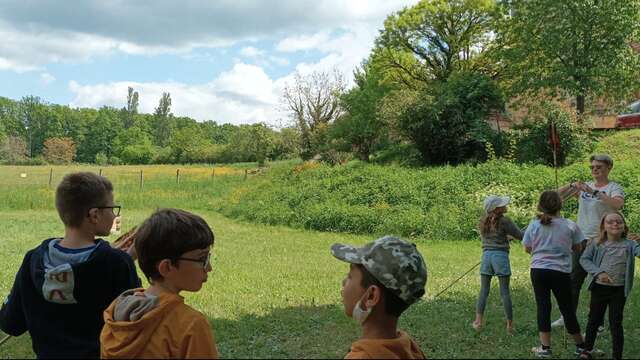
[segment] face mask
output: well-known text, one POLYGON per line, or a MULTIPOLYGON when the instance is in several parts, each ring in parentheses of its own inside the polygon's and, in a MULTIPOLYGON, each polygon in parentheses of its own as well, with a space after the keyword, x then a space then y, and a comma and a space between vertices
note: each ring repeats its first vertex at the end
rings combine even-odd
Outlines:
POLYGON ((361 325, 363 324, 371 313, 373 309, 373 307, 366 309, 367 310, 362 309, 362 300, 369 296, 369 291, 368 289, 365 293, 355 305, 353 310, 352 313, 352 318, 361 325))

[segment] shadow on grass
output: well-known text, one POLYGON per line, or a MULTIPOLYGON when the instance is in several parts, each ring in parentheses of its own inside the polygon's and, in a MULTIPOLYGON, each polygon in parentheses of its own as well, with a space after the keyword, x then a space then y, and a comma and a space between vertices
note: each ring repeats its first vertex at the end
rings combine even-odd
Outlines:
MULTIPOLYGON (((529 288, 511 288, 514 307, 515 334, 506 335, 504 314, 497 286, 493 285, 485 315, 485 327, 478 333, 471 326, 474 317, 476 298, 465 293, 465 289, 452 290, 436 300, 425 299, 411 307, 401 318, 399 327, 412 335, 428 358, 531 358, 530 348, 538 343, 535 300, 529 288)), ((210 319, 215 331, 218 347, 222 356, 228 358, 344 358, 352 343, 360 336, 360 327, 354 322, 345 316, 341 305, 311 305, 274 309, 266 315, 245 315, 235 320, 220 318, 210 319)), ((569 336, 565 337, 562 330, 553 330, 552 343, 555 357, 568 358, 573 357, 573 343, 569 336)), ((610 348, 608 336, 604 336, 600 346, 608 352, 610 348)), ((628 356, 634 351, 628 342, 624 353, 628 356)), ((557 316, 557 308, 551 315, 557 316)))

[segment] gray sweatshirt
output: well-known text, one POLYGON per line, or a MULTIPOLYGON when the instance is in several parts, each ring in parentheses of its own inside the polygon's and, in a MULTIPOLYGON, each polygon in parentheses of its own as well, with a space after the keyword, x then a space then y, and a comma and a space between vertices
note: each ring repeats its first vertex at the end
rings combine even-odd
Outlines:
MULTIPOLYGON (((595 281, 594 280, 597 275, 604 271, 600 268, 605 252, 603 246, 597 245, 597 241, 592 241, 586 249, 580 259, 580 263, 586 272, 589 273, 589 278, 587 284, 589 289, 595 281)), ((624 287, 625 297, 628 297, 629 294, 633 285, 635 265, 635 257, 640 257, 640 243, 632 240, 624 239, 622 241, 627 247, 627 260, 625 276, 625 283, 624 287)))

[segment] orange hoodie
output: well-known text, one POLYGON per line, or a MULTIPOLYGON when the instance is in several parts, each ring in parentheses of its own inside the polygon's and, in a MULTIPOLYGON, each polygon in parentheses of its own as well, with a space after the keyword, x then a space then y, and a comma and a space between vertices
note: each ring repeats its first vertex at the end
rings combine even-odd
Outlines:
POLYGON ((398 331, 398 337, 394 339, 360 339, 352 344, 350 352, 346 355, 345 359, 427 359, 417 344, 406 332, 398 331))
POLYGON ((197 311, 185 304, 182 296, 171 294, 162 294, 157 297, 143 295, 144 289, 133 289, 124 293, 113 302, 104 312, 104 318, 105 324, 100 335, 101 351, 101 358, 219 358, 211 328, 207 318, 197 311), (114 318, 121 320, 117 322, 114 318))

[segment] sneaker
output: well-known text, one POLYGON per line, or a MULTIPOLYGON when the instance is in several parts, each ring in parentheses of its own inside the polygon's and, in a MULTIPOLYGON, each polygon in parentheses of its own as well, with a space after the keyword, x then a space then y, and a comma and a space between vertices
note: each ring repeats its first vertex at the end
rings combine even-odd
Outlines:
POLYGON ((586 352, 591 353, 587 350, 586 350, 583 348, 576 345, 575 348, 574 355, 578 357, 579 357, 584 353, 586 352))
POLYGON ((602 325, 600 326, 599 326, 597 330, 599 334, 605 331, 605 327, 606 326, 602 325))
POLYGON ((474 330, 479 331, 481 330, 482 326, 480 323, 476 323, 475 321, 471 323, 471 327, 472 326, 474 330))
POLYGON ((564 321, 563 317, 561 317, 555 321, 551 323, 551 327, 554 328, 560 327, 564 327, 564 321))
POLYGON ((543 349, 542 345, 539 346, 535 347, 534 347, 530 350, 539 358, 549 358, 552 356, 552 352, 550 348, 548 349, 543 349))
POLYGON ((591 356, 594 357, 605 357, 605 352, 602 350, 594 347, 594 349, 590 351, 591 356))

